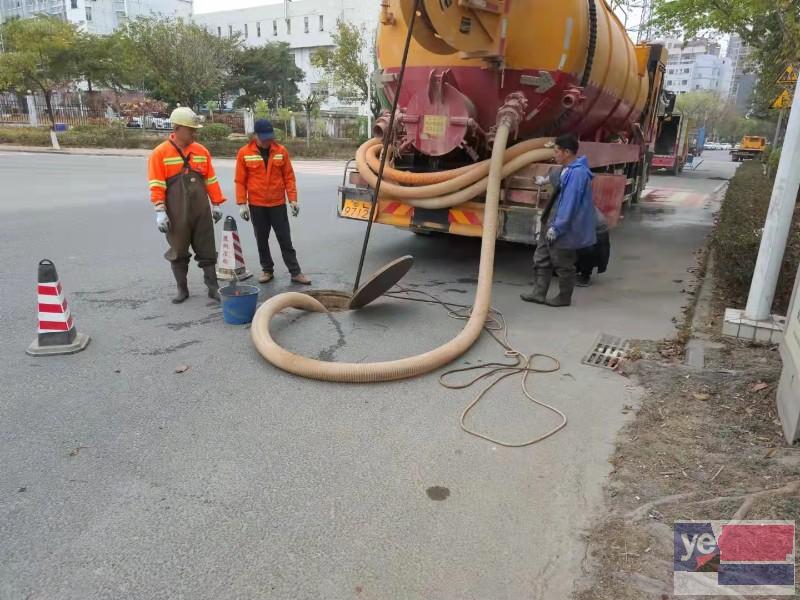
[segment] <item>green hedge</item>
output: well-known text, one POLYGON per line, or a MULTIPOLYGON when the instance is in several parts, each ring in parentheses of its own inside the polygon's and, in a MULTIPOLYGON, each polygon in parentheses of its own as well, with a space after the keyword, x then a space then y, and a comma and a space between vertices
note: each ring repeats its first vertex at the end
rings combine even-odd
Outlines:
MULTIPOLYGON (((729 306, 745 306, 761 241, 762 231, 767 213, 774 179, 764 175, 761 161, 747 161, 740 166, 730 184, 722 206, 712 242, 715 253, 715 279, 718 290, 729 306)), ((800 258, 800 210, 796 207, 772 311, 777 314, 786 314, 800 258)))
MULTIPOLYGON (((116 126, 101 126, 87 125, 75 127, 58 134, 59 143, 65 147, 119 148, 150 149, 166 138, 166 133, 150 132, 116 126)), ((309 146, 305 140, 298 138, 281 140, 292 156, 308 158, 348 159, 353 157, 358 146, 357 142, 348 140, 312 140, 309 146)), ((212 129, 210 135, 201 133, 201 143, 207 146, 214 157, 234 157, 241 146, 248 142, 242 135, 237 139, 229 139, 230 132, 227 126, 215 124, 204 129, 212 129)), ((46 147, 51 145, 49 131, 45 128, 10 127, 0 127, 0 144, 46 147)))

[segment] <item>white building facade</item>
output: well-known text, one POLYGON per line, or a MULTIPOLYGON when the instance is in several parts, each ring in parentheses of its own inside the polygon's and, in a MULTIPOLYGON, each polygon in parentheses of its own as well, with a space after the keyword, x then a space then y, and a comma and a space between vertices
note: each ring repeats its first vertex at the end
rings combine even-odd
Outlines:
POLYGON ((272 42, 284 42, 288 43, 296 65, 305 72, 305 80, 299 84, 300 96, 306 96, 313 90, 327 98, 320 107, 325 111, 366 114, 367 105, 338 100, 326 87, 324 73, 311 65, 311 56, 318 48, 334 48, 331 36, 339 19, 363 29, 369 42, 361 57, 370 65, 373 55, 372 41, 378 26, 379 4, 376 0, 301 0, 242 9, 195 14, 192 19, 212 33, 221 37, 240 34, 246 46, 255 47, 272 42))
POLYGON ((111 33, 125 22, 143 16, 179 18, 190 18, 192 13, 192 0, 0 0, 0 22, 18 18, 28 18, 38 14, 47 14, 59 17, 78 26, 83 30, 92 33, 106 35, 111 33))
POLYGON ((665 80, 667 89, 680 94, 696 91, 709 91, 722 94, 721 84, 727 67, 725 61, 720 55, 720 45, 712 40, 702 38, 693 40, 685 41, 678 39, 669 39, 661 41, 667 48, 669 55, 665 80))

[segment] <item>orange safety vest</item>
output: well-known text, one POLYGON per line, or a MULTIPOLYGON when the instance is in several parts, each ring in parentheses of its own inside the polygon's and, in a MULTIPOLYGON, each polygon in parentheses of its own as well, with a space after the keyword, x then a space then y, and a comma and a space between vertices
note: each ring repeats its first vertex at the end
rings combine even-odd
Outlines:
POLYGON ((235 179, 237 204, 242 205, 248 203, 255 206, 270 207, 283 205, 287 199, 292 202, 297 202, 296 181, 288 150, 274 141, 270 150, 269 158, 266 164, 254 139, 247 145, 240 149, 237 156, 235 179))
MULTIPOLYGON (((170 134, 170 140, 162 143, 155 148, 150 156, 148 164, 148 177, 152 204, 164 203, 166 199, 167 180, 183 171, 184 167, 184 159, 170 141, 175 142, 174 134, 170 134)), ((201 144, 194 142, 183 151, 184 156, 188 159, 190 168, 195 171, 205 179, 206 190, 212 204, 217 205, 224 203, 225 199, 213 167, 209 151, 201 144)))

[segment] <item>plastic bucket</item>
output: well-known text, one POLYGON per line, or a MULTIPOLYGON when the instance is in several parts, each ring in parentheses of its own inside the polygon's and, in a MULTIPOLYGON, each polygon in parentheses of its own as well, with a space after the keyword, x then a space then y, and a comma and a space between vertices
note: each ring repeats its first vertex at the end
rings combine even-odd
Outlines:
POLYGON ((226 323, 235 325, 246 324, 251 322, 255 314, 258 300, 259 288, 251 285, 230 285, 219 289, 221 299, 223 314, 223 318, 226 323))

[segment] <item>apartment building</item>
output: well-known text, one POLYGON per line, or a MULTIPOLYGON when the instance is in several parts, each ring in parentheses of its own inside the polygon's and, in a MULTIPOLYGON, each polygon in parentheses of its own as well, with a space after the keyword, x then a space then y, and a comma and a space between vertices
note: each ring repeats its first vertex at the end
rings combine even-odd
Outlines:
POLYGON ((177 18, 189 18, 192 13, 192 0, 0 0, 0 22, 18 18, 28 18, 37 14, 47 14, 58 17, 75 24, 85 31, 92 33, 105 35, 111 33, 127 20, 145 16, 155 16, 177 18))
POLYGON ((669 54, 666 76, 666 84, 667 88, 680 94, 695 91, 703 91, 722 92, 721 86, 727 67, 725 60, 720 56, 721 46, 716 41, 705 38, 700 38, 686 41, 678 39, 670 39, 659 41, 667 47, 669 54))
MULTIPOLYGON (((301 95, 306 96, 312 89, 326 98, 322 106, 322 110, 366 114, 366 106, 353 101, 339 100, 325 85, 323 72, 311 65, 311 55, 319 48, 334 48, 330 33, 335 30, 337 20, 341 19, 364 29, 372 40, 377 29, 379 12, 378 5, 374 0, 301 0, 241 9, 195 14, 193 20, 220 37, 241 35, 245 45, 254 47, 271 42, 288 42, 296 63, 306 74, 305 80, 299 85, 301 95)), ((364 48, 364 60, 373 61, 373 48, 364 48)))

